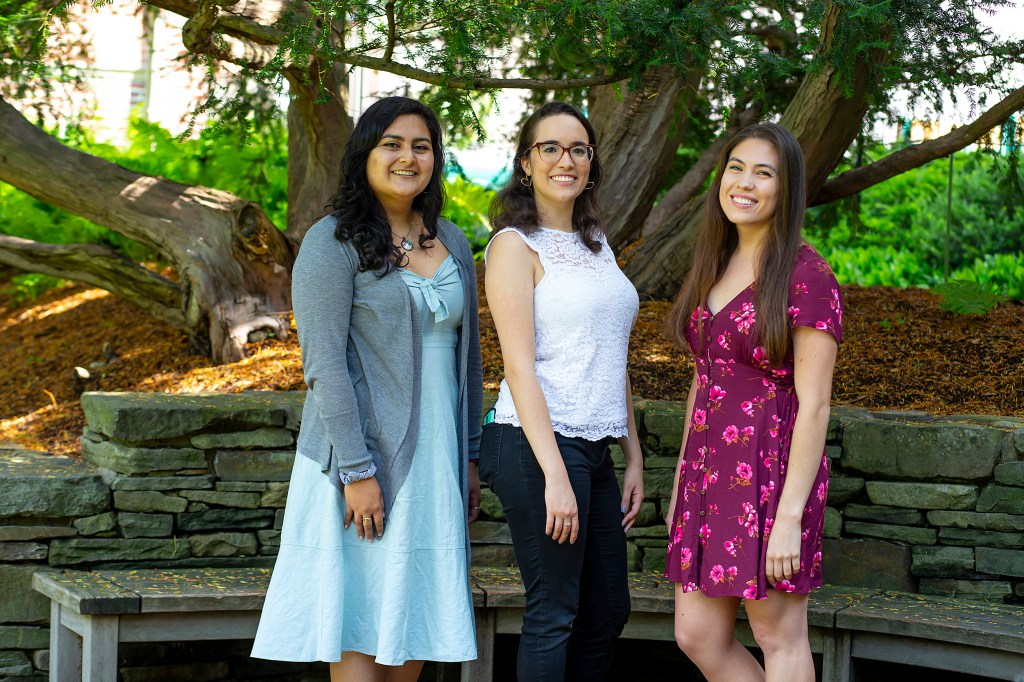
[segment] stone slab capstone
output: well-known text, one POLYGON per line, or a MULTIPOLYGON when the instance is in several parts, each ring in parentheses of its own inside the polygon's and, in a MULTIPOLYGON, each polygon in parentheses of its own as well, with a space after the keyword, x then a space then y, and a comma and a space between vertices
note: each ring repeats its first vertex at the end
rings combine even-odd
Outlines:
POLYGON ((235 394, 213 393, 180 394, 101 392, 86 392, 81 395, 82 408, 89 426, 92 430, 123 443, 134 444, 188 437, 207 429, 215 431, 242 430, 264 427, 285 427, 290 421, 297 422, 305 396, 304 392, 253 391, 235 394))
POLYGON ((110 491, 94 468, 75 459, 31 451, 8 451, 0 461, 0 516, 26 516, 50 518, 63 518, 94 515, 109 509, 110 491))
POLYGON ((843 440, 843 465, 846 470, 872 476, 895 477, 914 480, 955 479, 970 481, 988 479, 999 460, 1005 434, 1001 429, 978 425, 938 421, 929 423, 910 423, 880 419, 857 419, 846 425, 843 440))

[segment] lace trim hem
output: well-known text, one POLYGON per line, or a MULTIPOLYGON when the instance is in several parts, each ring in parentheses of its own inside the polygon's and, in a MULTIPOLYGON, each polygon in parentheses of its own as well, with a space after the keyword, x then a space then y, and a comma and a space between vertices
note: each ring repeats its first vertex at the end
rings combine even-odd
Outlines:
MULTIPOLYGON (((581 438, 591 441, 598 441, 608 437, 618 438, 629 435, 626 423, 609 423, 581 426, 565 424, 554 420, 552 424, 553 431, 566 437, 575 438, 581 438)), ((495 422, 520 427, 521 423, 516 415, 495 415, 495 422)))

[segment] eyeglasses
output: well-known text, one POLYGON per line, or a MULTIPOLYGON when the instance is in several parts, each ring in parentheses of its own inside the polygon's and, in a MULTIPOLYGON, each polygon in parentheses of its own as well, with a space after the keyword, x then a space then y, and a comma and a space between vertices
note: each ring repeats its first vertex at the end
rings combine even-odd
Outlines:
POLYGON ((564 154, 568 152, 570 158, 574 164, 583 165, 587 165, 591 163, 594 157, 596 149, 594 145, 584 144, 579 144, 569 147, 565 147, 555 142, 539 142, 532 146, 531 150, 535 148, 538 152, 541 160, 546 163, 554 164, 559 162, 564 154))

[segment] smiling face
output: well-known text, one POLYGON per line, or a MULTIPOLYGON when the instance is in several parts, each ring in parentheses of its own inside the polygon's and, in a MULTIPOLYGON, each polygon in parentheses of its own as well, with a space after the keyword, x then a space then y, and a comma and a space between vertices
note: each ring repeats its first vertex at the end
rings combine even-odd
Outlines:
POLYGON ((719 202, 728 220, 738 227, 769 228, 774 218, 780 194, 779 156, 775 146, 767 140, 756 138, 748 138, 736 145, 730 153, 722 173, 719 195, 719 202))
MULTIPOLYGON (((540 215, 551 216, 571 210, 576 198, 582 193, 589 178, 591 164, 573 159, 569 151, 565 151, 556 162, 550 163, 543 161, 536 147, 532 147, 521 159, 522 169, 531 179, 535 201, 540 215)), ((537 123, 533 144, 548 142, 556 143, 567 149, 576 145, 584 145, 592 143, 585 128, 579 120, 567 113, 545 117, 537 123)))
POLYGON ((414 113, 398 116, 386 130, 367 158, 366 167, 367 180, 378 200, 384 205, 409 204, 427 187, 433 173, 434 153, 429 131, 424 120, 414 113))

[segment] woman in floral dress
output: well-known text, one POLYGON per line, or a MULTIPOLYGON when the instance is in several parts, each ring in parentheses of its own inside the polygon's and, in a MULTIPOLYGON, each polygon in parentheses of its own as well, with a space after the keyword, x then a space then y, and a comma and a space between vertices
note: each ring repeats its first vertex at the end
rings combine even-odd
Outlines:
POLYGON ((806 202, 804 160, 798 143, 789 131, 773 123, 749 126, 727 142, 708 196, 706 215, 690 273, 677 298, 669 322, 676 339, 689 347, 695 357, 695 375, 688 394, 685 433, 666 521, 670 530, 666 574, 675 584, 677 643, 708 680, 815 680, 807 629, 808 592, 822 585, 821 546, 829 467, 824 452, 833 371, 841 332, 843 304, 840 289, 827 263, 800 237, 806 202), (764 667, 734 638, 733 629, 741 598, 764 662, 764 667))

